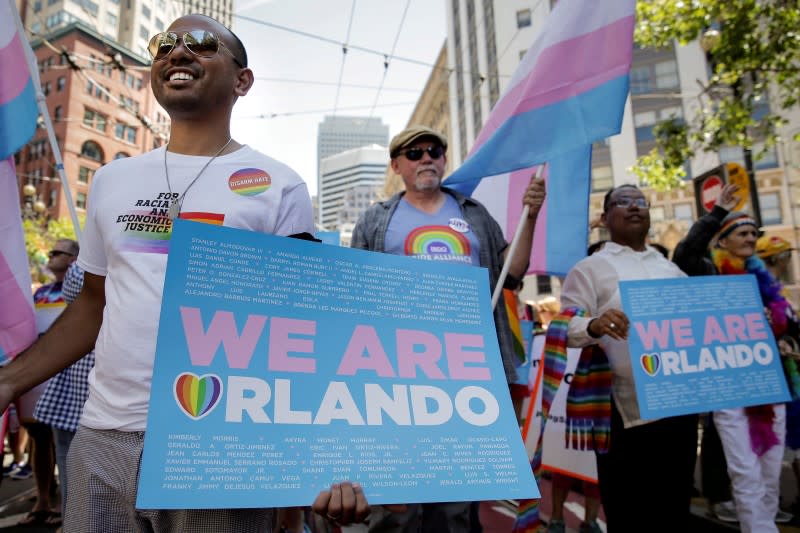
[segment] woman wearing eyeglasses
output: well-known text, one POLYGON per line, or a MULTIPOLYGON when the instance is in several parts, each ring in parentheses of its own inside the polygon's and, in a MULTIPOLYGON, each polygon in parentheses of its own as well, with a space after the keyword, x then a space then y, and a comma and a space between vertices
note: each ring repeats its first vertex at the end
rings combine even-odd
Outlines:
MULTIPOLYGON (((745 533, 766 533, 778 531, 775 522, 778 512, 781 465, 784 449, 786 411, 783 403, 721 410, 712 414, 714 428, 719 434, 731 482, 734 501, 741 529, 745 533)), ((722 275, 753 274, 756 278, 764 307, 783 356, 787 351, 785 341, 779 340, 792 330, 796 330, 797 319, 791 307, 782 294, 782 287, 756 253, 758 230, 756 221, 744 212, 731 211, 739 202, 737 185, 729 184, 723 187, 711 212, 699 219, 691 228, 687 236, 675 249, 674 262, 689 275, 722 275)), ((784 359, 790 377, 798 373, 792 361, 784 359)))

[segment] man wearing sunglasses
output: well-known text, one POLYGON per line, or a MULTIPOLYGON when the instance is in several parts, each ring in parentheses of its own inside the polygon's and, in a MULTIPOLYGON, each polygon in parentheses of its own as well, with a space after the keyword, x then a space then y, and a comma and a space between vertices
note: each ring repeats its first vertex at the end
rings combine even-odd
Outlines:
MULTIPOLYGON (((573 316, 569 321, 567 342, 570 347, 598 346, 605 353, 611 368, 610 420, 595 420, 610 425, 609 450, 596 450, 600 492, 609 532, 640 531, 645 523, 647 531, 668 532, 689 530, 690 504, 697 439, 697 415, 672 417, 654 421, 641 420, 631 366, 631 357, 627 341, 630 324, 620 302, 619 281, 687 277, 684 273, 658 250, 647 244, 650 222, 649 201, 635 185, 625 184, 612 189, 605 195, 601 220, 611 237, 600 251, 578 262, 566 276, 561 293, 562 309, 581 309, 586 314, 573 316)), ((598 394, 598 405, 604 405, 598 394)))
MULTIPOLYGON (((51 499, 50 495, 55 463, 51 450, 53 446, 53 435, 49 426, 37 420, 34 415, 36 405, 46 388, 48 382, 44 381, 21 395, 14 400, 20 422, 24 426, 31 438, 31 461, 33 476, 36 482, 37 496, 35 504, 29 513, 18 524, 27 527, 48 525, 57 527, 60 523, 60 513, 51 510, 51 499)), ((37 331, 40 335, 44 334, 67 306, 62 293, 62 284, 69 266, 76 260, 79 250, 78 243, 70 239, 59 239, 48 253, 47 270, 56 278, 54 282, 43 285, 36 290, 33 296, 37 331)), ((30 477, 30 467, 26 465, 21 470, 27 469, 30 477)), ((45 353, 40 357, 47 358, 51 355, 45 353)), ((12 477, 21 475, 19 469, 12 477)))
MULTIPOLYGON (((45 336, 0 371, 0 411, 15 397, 83 357, 95 347, 95 365, 90 378, 90 392, 68 458, 69 499, 64 523, 65 531, 85 533, 118 531, 269 532, 273 514, 267 509, 185 510, 142 510, 134 507, 150 390, 159 315, 172 222, 176 216, 284 236, 314 232, 310 198, 304 181, 287 166, 232 139, 229 122, 235 102, 249 92, 254 80, 243 44, 232 32, 216 20, 200 15, 188 15, 174 21, 166 32, 152 37, 149 48, 152 55, 151 84, 155 97, 172 119, 168 145, 136 157, 116 160, 97 171, 91 185, 85 229, 78 262, 85 274, 82 291, 45 336), (32 360, 43 361, 35 365, 25 363, 32 360)), ((358 486, 343 482, 320 494, 314 509, 336 517, 340 523, 363 520, 369 510, 358 486)))
MULTIPOLYGON (((445 261, 485 267, 489 270, 491 289, 497 283, 504 261, 512 261, 504 287, 513 289, 518 286, 528 266, 536 218, 545 196, 543 179, 533 179, 521 201, 530 207, 529 217, 523 221, 523 233, 514 257, 507 257, 507 243, 498 224, 480 203, 442 185, 446 161, 447 139, 441 134, 425 126, 412 126, 396 135, 390 143, 391 168, 404 182, 405 190, 389 199, 371 206, 358 221, 354 229, 351 247, 399 255, 407 255, 427 260, 445 261), (418 244, 424 241, 426 245, 422 249, 418 244)), ((415 532, 421 523, 422 533, 465 533, 470 531, 469 502, 410 505, 405 513, 391 513, 382 508, 373 509, 369 532, 415 532)), ((494 315, 507 383, 514 383, 516 377, 513 341, 505 306, 497 305, 494 315)))

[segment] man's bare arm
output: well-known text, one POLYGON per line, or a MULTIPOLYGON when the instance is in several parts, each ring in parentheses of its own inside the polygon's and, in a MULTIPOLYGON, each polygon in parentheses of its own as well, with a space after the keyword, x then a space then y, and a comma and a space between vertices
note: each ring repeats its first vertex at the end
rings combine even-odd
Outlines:
POLYGON ((103 310, 105 306, 104 277, 85 273, 82 291, 76 300, 68 306, 43 336, 11 362, 0 370, 0 412, 5 409, 12 400, 29 389, 51 377, 92 351, 102 322, 103 310))

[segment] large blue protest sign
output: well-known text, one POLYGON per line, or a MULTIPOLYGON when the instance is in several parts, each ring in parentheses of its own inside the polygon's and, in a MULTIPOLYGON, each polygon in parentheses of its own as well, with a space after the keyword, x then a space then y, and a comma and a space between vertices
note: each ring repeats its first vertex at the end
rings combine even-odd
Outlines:
POLYGON ((624 311, 630 320, 629 343, 633 373, 642 419, 651 419, 730 408, 789 401, 790 397, 776 344, 764 312, 755 277, 749 274, 619 282, 624 311))
POLYGON ((485 269, 392 256, 176 220, 170 246, 137 503, 138 508, 236 508, 310 505, 319 491, 340 480, 360 481, 371 503, 454 501, 538 497, 507 389, 492 318, 487 275, 485 269))

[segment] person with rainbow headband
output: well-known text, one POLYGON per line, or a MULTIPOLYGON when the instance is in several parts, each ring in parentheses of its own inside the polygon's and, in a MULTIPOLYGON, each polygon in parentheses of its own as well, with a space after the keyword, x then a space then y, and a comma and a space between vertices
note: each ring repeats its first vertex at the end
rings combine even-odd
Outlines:
MULTIPOLYGON (((712 413, 713 423, 720 437, 732 486, 732 491, 741 530, 745 533, 761 533, 778 532, 775 522, 778 513, 780 478, 786 430, 786 410, 784 404, 769 404, 743 408, 725 409, 712 413)), ((783 293, 783 288, 756 253, 758 227, 756 222, 749 214, 732 210, 739 202, 737 185, 728 184, 723 187, 711 212, 696 221, 685 238, 676 247, 674 258, 676 264, 689 275, 723 275, 754 274, 765 310, 782 355, 789 352, 787 341, 783 337, 796 329, 797 319, 783 293)), ((796 365, 793 360, 784 357, 784 367, 787 371, 791 389, 797 390, 798 378, 796 365)))

